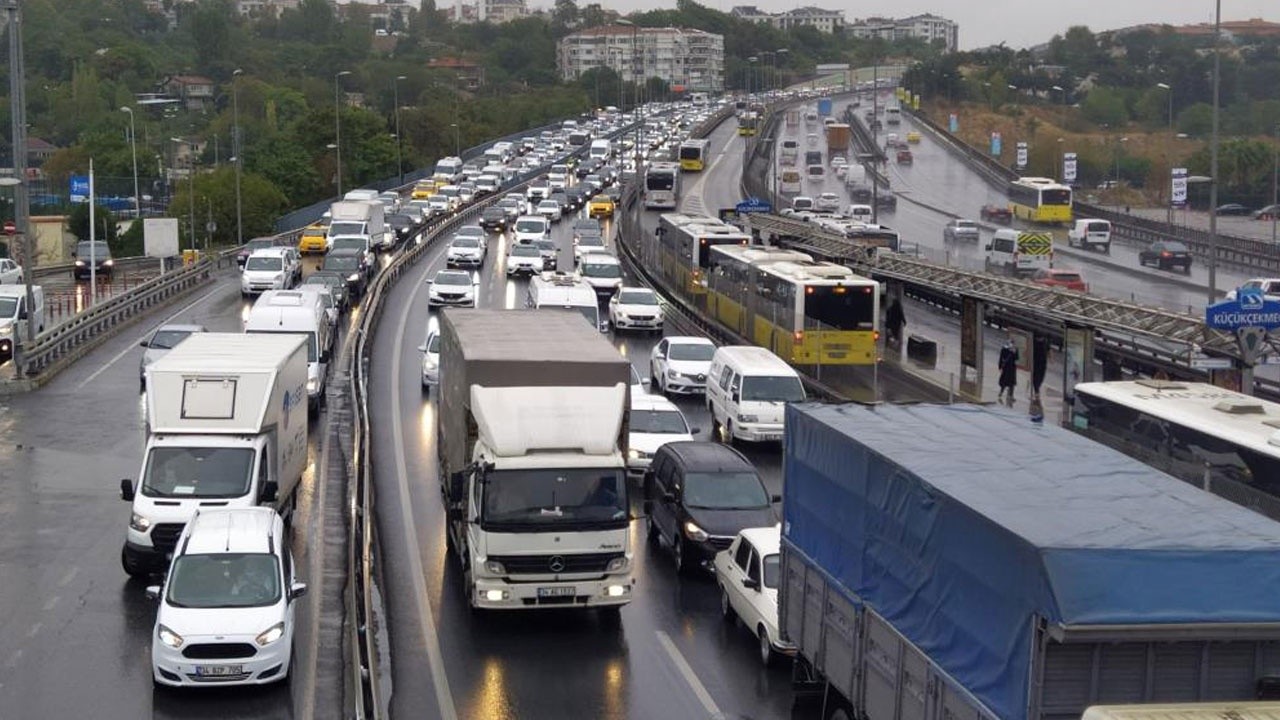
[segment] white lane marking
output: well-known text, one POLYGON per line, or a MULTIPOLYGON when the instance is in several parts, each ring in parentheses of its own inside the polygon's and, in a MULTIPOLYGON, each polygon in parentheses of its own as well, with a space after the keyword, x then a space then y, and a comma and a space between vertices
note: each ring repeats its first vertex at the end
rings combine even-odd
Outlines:
POLYGON ((28 638, 34 638, 39 632, 43 626, 42 622, 38 622, 30 628, 27 634, 28 638))
POLYGON ((56 595, 52 595, 48 601, 47 600, 42 609, 46 612, 50 611, 57 603, 60 597, 61 596, 56 595))
POLYGON ((76 391, 81 390, 109 368, 138 347, 138 343, 142 342, 155 328, 168 323, 173 319, 205 300, 215 292, 223 288, 216 287, 169 316, 156 325, 150 328, 128 345, 108 362, 76 386, 76 391))
MULTIPOLYGON (((411 551, 416 551, 419 546, 409 489, 406 464, 401 411, 401 358, 400 343, 404 338, 410 313, 426 283, 416 281, 409 301, 404 304, 394 346, 392 370, 392 415, 395 424, 393 434, 403 527, 405 535, 405 547, 411 551)), ((421 630, 428 657, 429 668, 442 720, 457 720, 458 716, 449 686, 427 590, 420 552, 415 552, 418 561, 410 562, 415 599, 418 606, 421 630)))
POLYGON ((718 707, 685 658, 665 631, 655 631, 660 643, 671 658, 676 667, 688 684, 701 704, 712 718, 723 717, 718 707))
POLYGON ((687 197, 687 199, 697 206, 689 208, 702 213, 704 206, 704 200, 703 187, 720 162, 725 159, 728 148, 736 139, 732 134, 716 154, 716 158, 702 171, 701 176, 695 183, 687 197))
POLYGON ((73 566, 68 570, 58 582, 58 587, 64 587, 70 583, 79 572, 79 566, 73 566))

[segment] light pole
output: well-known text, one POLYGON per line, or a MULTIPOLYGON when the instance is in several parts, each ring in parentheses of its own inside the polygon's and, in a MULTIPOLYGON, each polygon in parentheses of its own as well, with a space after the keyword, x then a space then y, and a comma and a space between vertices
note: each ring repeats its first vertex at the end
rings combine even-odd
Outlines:
POLYGON ((1169 127, 1172 131, 1173 125, 1173 100, 1172 87, 1168 84, 1162 82, 1155 84, 1157 88, 1165 90, 1168 97, 1168 121, 1169 127))
MULTIPOLYGON (((189 202, 189 231, 192 251, 196 249, 196 234, 194 222, 194 179, 195 175, 194 170, 195 163, 194 156, 194 151, 188 153, 189 202)), ((171 137, 171 141, 180 145, 188 142, 181 138, 171 137)), ((175 149, 175 158, 174 167, 177 168, 177 152, 175 149)))
POLYGON ((628 19, 624 18, 617 19, 617 24, 632 28, 631 59, 629 71, 633 84, 635 84, 633 103, 637 108, 639 106, 640 92, 639 84, 636 80, 637 75, 643 76, 643 71, 637 72, 637 66, 642 68, 643 58, 639 56, 638 37, 638 26, 628 19))
POLYGON ((1119 137, 1115 146, 1115 187, 1117 190, 1120 186, 1120 153, 1122 144, 1128 142, 1129 138, 1125 137, 1119 137))
POLYGON ((456 122, 450 124, 450 127, 454 129, 455 145, 455 157, 460 157, 460 147, 459 124, 456 122))
POLYGON ((242 153, 238 115, 238 79, 243 73, 242 69, 237 69, 232 72, 233 94, 233 125, 232 148, 234 169, 236 204, 236 230, 237 246, 243 245, 242 208, 241 178, 242 170, 242 153))
POLYGON ((335 74, 334 80, 335 96, 335 121, 336 177, 337 197, 341 199, 342 191, 341 135, 340 98, 340 78, 351 74, 350 71, 343 70, 335 74))
POLYGON ((402 147, 400 117, 400 106, 398 90, 399 82, 407 79, 406 76, 400 75, 395 77, 393 84, 394 104, 395 102, 394 114, 397 157, 397 174, 399 178, 399 182, 403 185, 404 179, 402 153, 402 147))
POLYGON ((1208 301, 1211 305, 1216 300, 1217 230, 1217 217, 1219 165, 1219 120, 1220 82, 1221 0, 1216 0, 1215 7, 1214 43, 1213 50, 1214 65, 1212 86, 1213 93, 1210 176, 1213 180, 1210 185, 1208 283, 1208 301))
MULTIPOLYGON (((338 149, 338 145, 334 143, 330 143, 326 145, 326 149, 334 150, 335 152, 335 157, 336 155, 336 150, 338 149)), ((335 177, 336 179, 336 174, 335 177)))
POLYGON ((130 125, 130 139, 132 162, 135 215, 135 221, 141 220, 140 207, 140 200, 137 161, 136 148, 136 137, 134 115, 133 108, 125 106, 119 109, 128 114, 130 125))
POLYGON ((752 92, 752 84, 756 68, 756 64, 759 58, 753 55, 748 57, 749 67, 748 65, 747 82, 747 95, 750 96, 752 92))
MULTIPOLYGON (((29 225, 29 198, 26 180, 27 147, 26 134, 25 71, 22 38, 22 18, 17 0, 12 0, 5 5, 9 38, 9 64, 11 123, 11 145, 13 156, 14 221, 17 233, 21 234, 26 308, 34 308, 32 282, 35 266, 34 247, 29 225)), ((34 342, 36 323, 27 322, 26 342, 34 342)))
POLYGON ((774 82, 776 88, 780 90, 783 89, 778 67, 776 61, 778 55, 789 55, 789 48, 780 48, 775 51, 774 82))

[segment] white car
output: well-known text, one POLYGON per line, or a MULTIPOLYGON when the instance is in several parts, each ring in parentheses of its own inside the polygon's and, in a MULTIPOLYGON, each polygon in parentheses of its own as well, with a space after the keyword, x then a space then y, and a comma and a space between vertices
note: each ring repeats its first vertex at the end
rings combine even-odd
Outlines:
POLYGON ((577 271, 578 277, 587 282, 595 291, 598 296, 605 297, 610 297, 622 287, 622 270, 619 260, 609 252, 601 251, 587 253, 582 255, 577 271))
POLYGON ((259 685, 286 680, 290 671, 295 623, 295 601, 306 592, 306 585, 296 579, 284 523, 273 508, 257 507, 249 508, 214 508, 198 510, 179 537, 164 586, 147 587, 147 596, 160 601, 150 647, 154 683, 174 687, 201 687, 235 685, 259 685))
POLYGON ((544 264, 542 253, 538 246, 532 242, 524 244, 517 244, 512 246, 506 260, 506 275, 526 274, 531 276, 542 272, 544 264))
POLYGON ((247 259, 240 279, 242 297, 270 290, 291 288, 296 281, 300 280, 301 266, 296 250, 291 247, 280 247, 276 246, 255 251, 247 259))
POLYGON ((818 211, 825 212, 836 212, 840 209, 841 197, 833 192, 821 192, 815 200, 815 207, 818 211))
POLYGON ((23 268, 14 261, 7 258, 0 258, 0 284, 22 284, 24 280, 23 268))
POLYGON ((426 201, 428 212, 430 216, 444 216, 450 214, 453 210, 453 206, 449 198, 443 195, 436 194, 429 197, 426 201))
POLYGON ((536 213, 545 217, 552 222, 558 222, 562 217, 563 211, 560 203, 554 200, 548 199, 539 202, 536 207, 536 213))
POLYGON ((454 238, 446 252, 446 266, 451 268, 464 266, 477 267, 482 265, 486 254, 486 250, 482 241, 474 237, 466 236, 454 238))
POLYGON ((623 287, 611 298, 609 306, 609 321, 616 330, 647 330, 661 332, 663 327, 664 315, 656 293, 652 289, 636 287, 623 287))
POLYGON ((748 529, 741 530, 729 548, 716 554, 712 565, 720 592, 721 611, 726 620, 736 619, 757 638, 761 664, 768 666, 780 655, 795 655, 795 645, 782 639, 778 626, 778 590, 781 572, 780 559, 780 525, 748 529))
POLYGON ((140 387, 145 390, 145 373, 148 366, 165 355, 174 347, 193 333, 205 332, 205 327, 201 325, 189 324, 166 324, 159 327, 149 336, 139 344, 145 349, 140 362, 140 387))
POLYGON ((651 390, 665 394, 684 394, 705 393, 707 377, 716 346, 710 339, 693 336, 671 336, 663 339, 653 349, 650 356, 650 366, 651 390))
POLYGON ((421 374, 422 390, 425 394, 432 387, 439 384, 439 366, 441 337, 439 331, 433 328, 428 330, 428 334, 423 344, 417 348, 422 354, 422 370, 421 374))
POLYGON ((476 307, 476 292, 475 283, 470 273, 466 271, 444 269, 438 271, 429 283, 428 298, 428 307, 448 306, 455 307, 476 307))
POLYGON ((634 475, 642 475, 651 464, 653 456, 663 444, 679 441, 691 441, 699 429, 689 427, 683 414, 671 401, 661 396, 644 393, 639 394, 632 392, 629 419, 628 455, 626 463, 628 472, 634 475))
POLYGON ((471 224, 459 228, 453 235, 454 238, 473 237, 479 240, 484 248, 487 250, 488 235, 486 230, 478 224, 471 224))
POLYGON ((599 235, 583 235, 575 240, 573 249, 575 266, 580 263, 584 255, 599 252, 607 252, 607 248, 603 237, 599 235))
POLYGON ((550 223, 547 218, 540 215, 522 215, 517 218, 514 227, 514 239, 516 244, 530 243, 539 239, 550 237, 550 223))

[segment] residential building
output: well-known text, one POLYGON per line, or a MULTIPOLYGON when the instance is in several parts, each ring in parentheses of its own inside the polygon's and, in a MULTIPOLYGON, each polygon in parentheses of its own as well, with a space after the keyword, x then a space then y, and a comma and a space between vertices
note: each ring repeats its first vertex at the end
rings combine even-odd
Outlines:
POLYGON ((529 16, 530 12, 525 0, 477 0, 471 3, 465 3, 461 0, 455 0, 453 6, 448 10, 451 20, 462 23, 487 22, 498 24, 529 16))
POLYGON ((175 75, 166 79, 163 84, 163 89, 167 94, 180 100, 190 110, 204 110, 205 104, 212 101, 215 95, 215 81, 203 76, 193 75, 175 75))
POLYGON ((241 16, 254 18, 278 16, 283 9, 297 9, 300 0, 236 0, 234 4, 237 11, 241 16))
POLYGON ((29 168, 38 168, 42 166, 44 162, 54 155, 60 148, 38 137, 32 136, 26 137, 27 155, 27 163, 29 168))
POLYGON ((889 42, 912 38, 920 39, 928 42, 941 41, 946 51, 953 52, 958 49, 958 23, 929 13, 900 19, 874 17, 858 20, 848 25, 846 32, 854 37, 861 38, 878 38, 889 42))
POLYGON ((724 36, 686 28, 648 28, 632 26, 612 25, 587 29, 564 37, 557 45, 557 65, 561 78, 567 81, 576 79, 593 68, 607 67, 619 74, 625 82, 641 83, 650 78, 659 77, 673 88, 691 91, 720 92, 724 87, 724 36))
POLYGON ((797 8, 777 13, 764 12, 754 6, 738 6, 731 9, 731 14, 737 18, 760 24, 767 24, 781 30, 785 30, 802 26, 811 26, 824 33, 829 34, 842 30, 846 24, 843 12, 838 10, 826 10, 809 6, 797 8))
POLYGON ((455 57, 432 58, 425 67, 432 70, 448 71, 456 77, 459 87, 470 90, 475 90, 483 86, 485 81, 484 65, 455 57))

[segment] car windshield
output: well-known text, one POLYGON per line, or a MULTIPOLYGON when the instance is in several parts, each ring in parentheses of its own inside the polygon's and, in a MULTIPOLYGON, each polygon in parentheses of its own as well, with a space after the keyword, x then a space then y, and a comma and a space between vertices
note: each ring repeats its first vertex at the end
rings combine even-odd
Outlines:
POLYGON ((780 555, 776 553, 767 555, 762 558, 763 572, 763 585, 767 588, 777 588, 778 586, 780 571, 780 555))
POLYGON ((453 240, 452 245, 459 248, 478 248, 480 245, 479 239, 474 237, 466 236, 461 237, 457 237, 453 240))
POLYGON ((253 240, 246 244, 245 251, 250 254, 259 250, 270 248, 274 246, 274 241, 267 239, 260 240, 253 240))
POLYGON ((964 220, 955 222, 955 226, 959 229, 978 229, 975 223, 971 221, 962 221, 964 220))
POLYGON ((708 343, 671 343, 668 352, 669 360, 692 361, 710 361, 714 355, 715 346, 708 343))
POLYGON ((501 527, 511 529, 526 527, 570 527, 574 525, 608 523, 626 527, 629 507, 625 477, 618 470, 589 469, 548 469, 502 470, 491 474, 484 485, 482 508, 482 523, 487 528, 501 527))
POLYGON ((347 249, 365 251, 367 247, 365 240, 361 238, 335 238, 332 243, 330 250, 343 250, 347 249))
POLYGON ((242 497, 249 491, 254 459, 254 451, 246 448, 154 447, 148 455, 141 486, 142 494, 149 497, 170 498, 231 498, 242 497))
POLYGON ((269 606, 279 602, 282 596, 282 575, 277 557, 268 553, 219 553, 210 555, 190 554, 180 555, 174 562, 168 579, 167 602, 172 606, 188 608, 240 608, 269 606))
POLYGON ((83 259, 88 258, 92 255, 96 258, 110 258, 110 251, 107 243, 99 241, 97 242, 80 242, 77 246, 77 256, 83 259))
POLYGON ((428 353, 438 354, 440 350, 440 334, 432 334, 428 339, 426 345, 428 353))
POLYGON ((546 239, 542 239, 534 242, 534 244, 538 247, 540 251, 549 252, 555 252, 559 249, 554 241, 546 239))
POLYGON ((545 200, 540 202, 538 206, 539 210, 554 210, 559 208, 559 204, 554 200, 545 200))
POLYGON ((357 234, 363 233, 365 228, 364 223, 360 222, 335 222, 330 226, 329 231, 330 236, 357 234))
POLYGON ((512 247, 511 254, 512 256, 521 257, 541 257, 541 252, 536 245, 528 244, 526 245, 516 245, 512 247))
POLYGON ((481 228, 477 226, 467 226, 458 230, 455 237, 470 237, 481 238, 485 237, 485 231, 481 228))
POLYGON ((148 349, 171 349, 190 335, 192 331, 188 330, 158 330, 147 344, 148 349))
POLYGON ((522 233, 543 233, 547 227, 542 221, 525 220, 523 221, 517 221, 516 227, 516 231, 522 233))
POLYGON ((579 238, 578 245, 584 247, 604 247, 604 243, 603 238, 599 235, 584 235, 579 238))
POLYGON ((322 270, 332 270, 342 272, 353 271, 359 268, 359 258, 352 256, 329 256, 325 260, 322 266, 322 270))
POLYGON ((580 233, 590 231, 600 232, 601 227, 599 221, 594 219, 590 220, 585 220, 575 223, 574 227, 575 231, 580 233))
POLYGON ((621 278, 621 270, 619 264, 612 262, 604 262, 592 261, 589 256, 582 263, 582 275, 595 278, 621 278))
POLYGON ((743 379, 742 396, 742 401, 797 402, 803 401, 805 397, 803 386, 798 377, 790 376, 748 376, 743 379))
POLYGON ((632 409, 630 413, 630 431, 634 433, 679 434, 689 434, 688 427, 682 414, 677 410, 648 410, 632 409))
POLYGON ((597 195, 590 200, 594 204, 608 204, 612 202, 610 197, 606 195, 597 195))
POLYGON ((18 305, 18 299, 13 297, 0 297, 0 319, 6 319, 14 317, 17 311, 18 305))
POLYGON ((434 283, 438 285, 446 285, 467 286, 471 285, 471 278, 469 274, 464 272, 438 272, 435 277, 434 283))
POLYGON ((648 290, 622 290, 619 295, 619 304, 628 305, 657 305, 658 301, 655 293, 648 290))
POLYGON ((280 271, 283 267, 283 261, 281 257, 277 256, 260 256, 254 257, 252 256, 247 260, 245 269, 249 271, 280 271))
POLYGON ((400 214, 396 214, 387 217, 387 223, 395 227, 405 227, 410 226, 414 223, 411 218, 405 215, 400 214))
POLYGON ((770 499, 756 474, 752 472, 690 472, 685 475, 684 498, 685 506, 691 508, 716 509, 756 509, 769 507, 770 499))
POLYGON ((1187 247, 1181 243, 1177 242, 1165 242, 1160 247, 1161 250, 1172 252, 1180 252, 1184 253, 1188 252, 1187 247))

